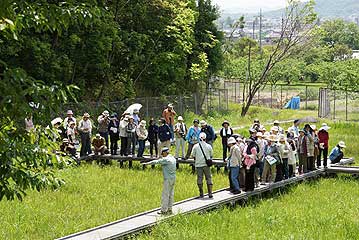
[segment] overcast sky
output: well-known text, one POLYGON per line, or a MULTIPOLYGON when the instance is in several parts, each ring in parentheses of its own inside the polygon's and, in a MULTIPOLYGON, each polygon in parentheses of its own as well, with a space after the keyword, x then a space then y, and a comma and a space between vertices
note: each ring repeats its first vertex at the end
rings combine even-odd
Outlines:
POLYGON ((240 10, 240 12, 258 12, 261 7, 263 11, 265 11, 279 9, 285 7, 286 1, 287 0, 212 0, 213 3, 218 5, 222 11, 224 10, 227 12, 237 11, 240 10))

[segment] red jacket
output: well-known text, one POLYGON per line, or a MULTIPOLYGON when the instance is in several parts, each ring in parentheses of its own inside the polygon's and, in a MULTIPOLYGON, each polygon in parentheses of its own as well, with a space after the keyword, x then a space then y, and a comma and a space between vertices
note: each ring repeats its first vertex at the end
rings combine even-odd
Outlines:
POLYGON ((324 130, 320 130, 318 133, 319 143, 324 143, 324 148, 328 148, 330 146, 328 145, 329 139, 329 134, 328 132, 324 130))

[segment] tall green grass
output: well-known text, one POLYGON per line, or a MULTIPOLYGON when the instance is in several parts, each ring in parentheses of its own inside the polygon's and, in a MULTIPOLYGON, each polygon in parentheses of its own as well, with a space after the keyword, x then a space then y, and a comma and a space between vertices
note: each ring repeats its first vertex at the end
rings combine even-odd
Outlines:
POLYGON ((213 211, 206 214, 193 214, 186 216, 177 217, 171 221, 162 223, 154 228, 150 233, 137 236, 137 238, 146 240, 153 239, 264 239, 274 239, 359 239, 359 181, 348 178, 334 178, 332 179, 324 179, 317 182, 298 185, 291 190, 289 194, 285 194, 276 199, 268 199, 244 208, 237 208, 233 210, 226 208, 217 211, 213 211))
MULTIPOLYGON (((162 173, 159 167, 152 169, 148 168, 144 171, 136 164, 134 170, 121 169, 115 165, 102 168, 95 165, 84 165, 80 167, 63 170, 58 174, 66 180, 66 185, 57 191, 46 190, 39 193, 34 191, 29 193, 22 202, 18 201, 0 201, 0 239, 52 239, 100 225, 160 206, 160 199, 162 188, 162 173)), ((196 177, 190 173, 190 167, 183 167, 177 174, 177 181, 175 187, 175 202, 197 195, 196 177)), ((227 180, 225 175, 213 173, 214 188, 219 189, 227 186, 227 180)))

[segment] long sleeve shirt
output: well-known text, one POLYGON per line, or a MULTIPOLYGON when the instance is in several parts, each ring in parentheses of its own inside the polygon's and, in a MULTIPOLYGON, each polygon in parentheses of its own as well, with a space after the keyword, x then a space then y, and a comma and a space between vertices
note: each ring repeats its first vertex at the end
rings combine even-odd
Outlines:
POLYGON ((242 158, 242 154, 240 149, 238 145, 236 144, 230 148, 230 151, 228 159, 227 157, 228 162, 228 166, 231 167, 236 167, 241 166, 242 158))
POLYGON ((90 133, 91 135, 92 129, 92 125, 90 120, 88 119, 86 120, 80 120, 78 128, 80 132, 86 133, 90 133))
POLYGON ((207 159, 212 159, 213 154, 213 150, 211 146, 205 142, 203 141, 199 141, 201 142, 196 144, 195 144, 192 150, 191 157, 192 155, 195 160, 195 167, 203 167, 207 166, 205 157, 203 156, 205 155, 207 159), (203 153, 201 149, 201 148, 202 147, 203 151, 203 153), (201 147, 198 145, 201 144, 201 147))
POLYGON ((139 124, 136 128, 136 133, 138 137, 138 140, 145 140, 147 138, 148 134, 148 132, 146 128, 140 125, 139 124))
POLYGON ((324 146, 324 148, 328 148, 329 146, 328 141, 329 143, 329 134, 328 132, 324 130, 320 130, 318 133, 319 143, 320 144, 322 143, 324 146))
POLYGON ((167 157, 164 157, 160 159, 151 161, 150 160, 149 165, 161 164, 162 166, 163 176, 165 180, 168 179, 175 179, 176 177, 176 160, 173 156, 169 154, 167 157))
POLYGON ((199 136, 199 135, 201 131, 199 127, 195 127, 194 126, 190 127, 187 134, 186 139, 190 144, 194 144, 198 142, 199 136))
POLYGON ((332 161, 336 159, 340 154, 342 152, 338 146, 337 146, 335 147, 334 147, 329 155, 329 159, 332 161))
POLYGON ((167 108, 163 111, 162 116, 164 119, 165 117, 166 122, 168 125, 172 125, 173 127, 174 123, 174 119, 176 115, 176 113, 173 109, 171 110, 170 110, 167 108))
POLYGON ((104 133, 108 132, 108 126, 110 122, 110 119, 109 118, 104 116, 105 115, 100 115, 98 118, 98 123, 99 123, 98 127, 98 131, 102 133, 104 133))

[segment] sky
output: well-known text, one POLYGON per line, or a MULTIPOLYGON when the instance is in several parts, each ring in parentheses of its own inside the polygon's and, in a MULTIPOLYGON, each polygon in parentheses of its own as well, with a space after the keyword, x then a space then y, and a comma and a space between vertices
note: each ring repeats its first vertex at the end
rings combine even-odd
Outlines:
POLYGON ((212 0, 212 3, 216 4, 220 7, 220 11, 233 12, 231 11, 238 12, 238 10, 243 13, 249 13, 258 12, 261 7, 263 11, 267 11, 279 9, 285 7, 286 3, 286 0, 212 0))

